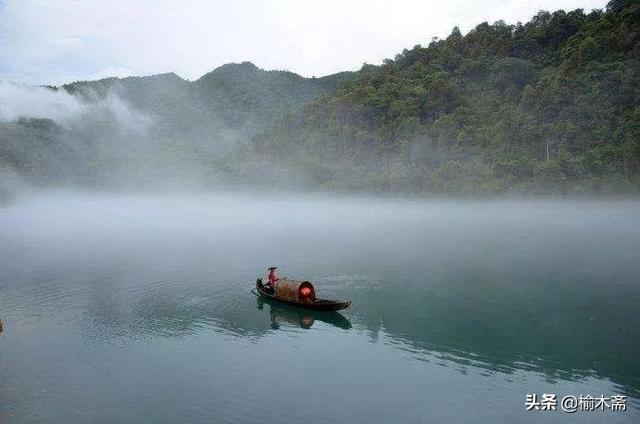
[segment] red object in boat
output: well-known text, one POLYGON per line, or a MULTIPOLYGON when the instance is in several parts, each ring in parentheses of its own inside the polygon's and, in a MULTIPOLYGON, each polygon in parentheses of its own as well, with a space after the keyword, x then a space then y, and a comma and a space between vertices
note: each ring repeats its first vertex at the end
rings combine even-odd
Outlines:
POLYGON ((311 290, 309 287, 303 286, 305 287, 300 288, 300 297, 303 298, 310 298, 311 296, 311 290))
POLYGON ((268 280, 272 287, 275 287, 276 282, 278 278, 277 278, 276 274, 275 269, 270 269, 268 275, 268 280))

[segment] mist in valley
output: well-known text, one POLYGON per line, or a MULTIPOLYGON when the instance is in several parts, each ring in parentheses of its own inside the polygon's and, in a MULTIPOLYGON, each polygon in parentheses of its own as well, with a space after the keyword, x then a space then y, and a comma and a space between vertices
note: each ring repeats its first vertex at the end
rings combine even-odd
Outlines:
POLYGON ((229 147, 241 140, 241 129, 232 130, 212 120, 207 122, 207 134, 201 129, 192 111, 174 108, 171 112, 173 121, 168 123, 160 110, 138 108, 128 100, 119 83, 115 82, 101 92, 94 87, 77 89, 73 95, 64 88, 34 87, 5 83, 0 84, 0 131, 2 135, 1 158, 3 178, 2 191, 9 195, 18 195, 24 191, 69 188, 103 190, 150 190, 201 189, 215 184, 213 160, 229 152, 229 147), (166 129, 175 122, 183 122, 182 127, 193 126, 196 130, 179 133, 176 128, 166 129))
POLYGON ((96 81, 78 82, 57 87, 23 85, 6 82, 0 83, 0 171, 3 176, 0 187, 4 199, 31 191, 66 189, 131 192, 249 190, 274 188, 305 189, 305 171, 292 172, 277 164, 259 160, 246 166, 241 159, 247 157, 247 151, 255 159, 253 139, 268 128, 274 120, 312 99, 334 83, 320 79, 306 79, 287 72, 266 72, 249 63, 225 65, 195 81, 186 81, 174 74, 164 74, 145 77, 111 78, 96 81))

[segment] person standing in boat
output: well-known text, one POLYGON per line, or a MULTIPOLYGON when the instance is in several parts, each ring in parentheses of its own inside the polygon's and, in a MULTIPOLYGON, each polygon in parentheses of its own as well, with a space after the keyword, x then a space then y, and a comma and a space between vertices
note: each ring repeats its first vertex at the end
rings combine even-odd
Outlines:
POLYGON ((275 289, 275 284, 278 279, 276 275, 276 267, 271 267, 269 268, 268 269, 268 285, 271 289, 275 289))

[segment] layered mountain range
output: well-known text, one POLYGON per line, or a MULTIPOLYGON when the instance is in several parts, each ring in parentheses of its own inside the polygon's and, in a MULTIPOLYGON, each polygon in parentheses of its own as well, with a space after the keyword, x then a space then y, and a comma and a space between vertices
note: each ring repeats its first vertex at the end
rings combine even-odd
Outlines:
POLYGON ((46 187, 73 186, 115 189, 257 187, 343 191, 467 195, 607 193, 638 193, 640 182, 640 2, 629 0, 613 0, 604 10, 540 12, 525 24, 482 23, 464 35, 455 27, 449 36, 407 49, 378 66, 365 64, 358 72, 346 72, 319 78, 305 78, 290 72, 263 70, 248 62, 224 65, 192 82, 171 73, 144 77, 114 78, 73 83, 58 87, 29 87, 0 83, 0 191, 12 191, 14 182, 46 187))

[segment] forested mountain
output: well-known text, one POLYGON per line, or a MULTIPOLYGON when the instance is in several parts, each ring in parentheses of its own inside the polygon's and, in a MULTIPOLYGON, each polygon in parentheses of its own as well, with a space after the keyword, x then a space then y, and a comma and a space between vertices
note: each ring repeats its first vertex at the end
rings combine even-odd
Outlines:
POLYGON ((474 195, 513 193, 536 194, 589 193, 637 193, 640 187, 640 2, 636 0, 611 0, 605 10, 540 12, 525 24, 481 23, 464 36, 456 27, 445 40, 434 39, 425 47, 418 45, 377 66, 365 65, 359 71, 308 79, 286 71, 264 71, 247 62, 225 65, 190 83, 173 74, 72 83, 61 87, 38 88, 33 110, 0 111, 0 171, 36 184, 100 186, 160 187, 196 183, 203 187, 249 185, 329 190, 474 195), (42 112, 41 102, 54 105, 52 110, 42 112))
POLYGON ((61 87, 32 87, 2 86, 3 90, 14 90, 13 97, 25 97, 26 101, 14 100, 23 110, 14 113, 12 119, 0 110, 0 168, 5 184, 9 174, 39 185, 58 186, 70 184, 93 187, 124 188, 153 188, 195 186, 200 188, 215 185, 221 158, 239 144, 248 142, 253 136, 266 130, 277 117, 299 109, 325 91, 334 91, 339 80, 349 77, 349 72, 322 78, 304 78, 290 72, 261 70, 251 63, 246 62, 239 64, 227 64, 190 83, 172 73, 144 77, 114 78, 68 84, 61 87))
POLYGON ((516 192, 521 193, 623 192, 636 191, 640 183, 640 10, 639 1, 611 1, 605 11, 540 12, 525 24, 482 23, 463 36, 456 27, 445 40, 434 39, 427 47, 416 46, 377 66, 365 65, 354 80, 333 93, 323 95, 301 110, 282 119, 267 133, 257 139, 252 149, 258 162, 267 160, 306 175, 309 183, 332 189, 471 194, 516 192))
POLYGON ((218 137, 215 130, 220 127, 231 131, 244 131, 252 134, 262 130, 280 115, 297 110, 324 91, 335 89, 337 81, 347 77, 349 73, 321 78, 304 78, 288 71, 265 71, 248 62, 223 65, 193 82, 186 81, 172 73, 145 77, 113 78, 69 84, 62 87, 68 93, 81 95, 89 100, 96 100, 113 93, 135 108, 157 118, 157 124, 161 126, 158 136, 166 135, 173 137, 196 131, 209 140, 218 137))

